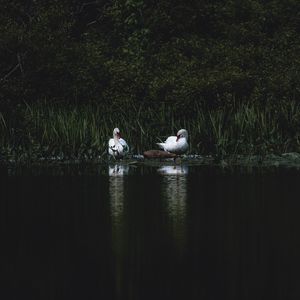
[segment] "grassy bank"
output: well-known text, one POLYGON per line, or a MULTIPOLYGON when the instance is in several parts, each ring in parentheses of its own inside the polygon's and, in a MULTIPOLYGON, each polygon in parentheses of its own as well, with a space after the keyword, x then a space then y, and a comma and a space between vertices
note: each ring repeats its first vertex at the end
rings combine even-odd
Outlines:
POLYGON ((100 156, 104 158, 106 154, 108 140, 111 136, 114 127, 119 127, 123 136, 129 143, 132 154, 141 154, 144 150, 157 148, 155 143, 165 139, 168 135, 175 134, 178 129, 185 128, 189 131, 190 154, 212 155, 218 158, 222 158, 239 154, 249 155, 258 154, 263 155, 272 153, 279 154, 286 152, 300 152, 300 106, 294 102, 283 102, 275 106, 262 107, 258 105, 249 103, 232 105, 228 108, 211 110, 194 107, 187 118, 184 113, 176 111, 171 107, 160 105, 158 109, 147 108, 142 106, 138 107, 131 105, 120 107, 105 108, 100 105, 91 105, 70 107, 45 103, 31 106, 25 104, 21 106, 10 117, 0 114, 0 123, 1 155, 2 159, 12 158, 22 160, 55 157, 66 159, 92 159, 100 156))

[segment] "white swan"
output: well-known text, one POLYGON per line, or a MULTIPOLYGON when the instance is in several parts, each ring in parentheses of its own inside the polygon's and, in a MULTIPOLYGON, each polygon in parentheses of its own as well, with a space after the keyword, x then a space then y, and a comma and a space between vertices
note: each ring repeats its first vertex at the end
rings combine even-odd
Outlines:
POLYGON ((124 139, 121 138, 120 131, 117 127, 113 131, 113 138, 110 139, 108 145, 108 151, 109 155, 110 155, 117 159, 119 158, 123 158, 129 151, 129 147, 124 139))
POLYGON ((187 143, 188 138, 188 134, 187 130, 183 129, 180 129, 177 133, 177 135, 168 137, 164 143, 157 143, 161 149, 168 152, 178 154, 184 154, 188 149, 188 141, 187 143))

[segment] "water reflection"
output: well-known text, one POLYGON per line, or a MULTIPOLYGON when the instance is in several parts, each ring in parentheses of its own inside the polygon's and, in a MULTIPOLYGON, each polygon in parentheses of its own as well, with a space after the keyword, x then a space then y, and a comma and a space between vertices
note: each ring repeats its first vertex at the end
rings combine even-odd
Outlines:
POLYGON ((110 166, 108 171, 109 175, 109 187, 110 203, 110 207, 112 226, 112 249, 114 254, 115 260, 115 289, 117 298, 122 298, 122 285, 123 259, 124 237, 124 175, 128 174, 129 166, 123 165, 115 164, 117 165, 110 166))
POLYGON ((123 176, 127 174, 129 169, 128 165, 121 165, 115 164, 117 165, 109 166, 109 188, 110 200, 110 204, 112 219, 113 224, 120 223, 124 207, 124 178, 123 176))
POLYGON ((109 165, 109 176, 120 176, 127 175, 129 171, 129 166, 127 165, 116 164, 114 165, 109 165))
POLYGON ((176 165, 172 166, 163 166, 158 169, 158 171, 160 174, 167 175, 184 175, 188 174, 188 166, 180 165, 176 165))
POLYGON ((187 182, 188 166, 178 165, 173 166, 164 166, 158 169, 159 173, 167 176, 163 176, 163 187, 164 199, 166 199, 166 210, 168 217, 168 221, 169 229, 176 244, 176 247, 179 253, 183 254, 182 253, 185 248, 186 242, 186 216, 187 186, 187 182))
POLYGON ((82 176, 82 167, 78 166, 79 173, 75 177, 73 171, 66 177, 41 168, 37 173, 18 173, 11 177, 3 166, 1 170, 0 209, 1 250, 0 261, 3 277, 0 287, 0 299, 21 299, 25 292, 29 299, 42 298, 54 298, 60 292, 64 299, 110 299, 114 300, 139 299, 190 299, 233 299, 265 299, 268 294, 273 300, 290 299, 300 299, 299 271, 300 263, 300 220, 299 216, 300 172, 290 169, 260 169, 246 174, 236 169, 217 170, 211 167, 193 167, 171 166, 158 169, 153 165, 134 169, 130 164, 129 173, 135 173, 127 177, 128 166, 101 165, 101 176, 82 176))

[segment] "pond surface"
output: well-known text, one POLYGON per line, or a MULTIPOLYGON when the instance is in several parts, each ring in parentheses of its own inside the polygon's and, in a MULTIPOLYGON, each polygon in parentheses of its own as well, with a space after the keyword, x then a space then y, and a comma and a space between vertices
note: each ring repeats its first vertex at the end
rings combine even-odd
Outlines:
POLYGON ((250 171, 241 169, 226 170, 205 166, 179 166, 139 167, 127 165, 98 166, 99 172, 88 172, 84 169, 71 170, 65 167, 56 172, 43 169, 14 172, 6 167, 1 168, 1 181, 0 222, 1 226, 0 275, 0 299, 7 299, 198 299, 300 299, 300 172, 293 169, 254 169, 250 171))

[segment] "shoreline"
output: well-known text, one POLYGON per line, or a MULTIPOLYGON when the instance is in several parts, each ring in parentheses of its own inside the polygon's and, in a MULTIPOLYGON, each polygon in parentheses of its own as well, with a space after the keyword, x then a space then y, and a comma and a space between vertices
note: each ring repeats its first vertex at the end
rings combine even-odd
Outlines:
POLYGON ((223 167, 221 168, 232 167, 260 167, 264 168, 273 167, 290 167, 300 169, 300 153, 294 152, 290 152, 279 155, 271 154, 263 155, 239 155, 231 156, 221 159, 212 156, 192 155, 185 155, 181 157, 179 161, 175 162, 172 158, 163 159, 157 158, 148 159, 141 155, 133 155, 121 160, 108 159, 108 156, 89 159, 63 159, 58 157, 46 158, 16 159, 0 157, 0 166, 21 166, 36 167, 81 166, 98 166, 102 167, 114 165, 139 167, 138 166, 154 167, 167 166, 176 166, 181 165, 193 167, 202 166, 223 167))

